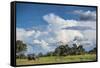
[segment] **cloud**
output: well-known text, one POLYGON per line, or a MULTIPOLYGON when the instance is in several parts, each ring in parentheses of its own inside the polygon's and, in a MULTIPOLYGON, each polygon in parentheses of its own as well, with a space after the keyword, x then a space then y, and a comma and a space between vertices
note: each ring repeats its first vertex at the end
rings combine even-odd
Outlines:
MULTIPOLYGON (((29 47, 28 49, 28 53, 31 47, 31 51, 35 51, 36 53, 36 50, 39 54, 39 52, 44 52, 44 51, 46 52, 54 50, 57 46, 58 41, 59 42, 62 42, 64 44, 69 44, 69 42, 73 41, 75 38, 76 37, 80 38, 81 40, 82 38, 81 43, 85 45, 84 47, 86 48, 90 46, 90 47, 92 46, 96 46, 91 43, 97 43, 95 42, 96 38, 96 21, 94 20, 90 20, 89 18, 87 22, 87 20, 83 20, 77 21, 79 20, 75 20, 71 19, 73 20, 63 19, 63 18, 59 16, 54 14, 55 13, 49 13, 51 14, 47 14, 43 16, 43 20, 47 22, 49 24, 45 26, 48 26, 46 27, 45 28, 41 30, 41 27, 40 27, 36 29, 32 28, 32 29, 27 30, 23 28, 17 28, 17 32, 16 37, 17 35, 17 40, 21 40, 25 42, 28 46, 29 47), (87 41, 87 43, 84 42, 87 41), (37 51, 38 49, 39 51, 37 51), (88 40, 85 40, 86 39, 88 40)), ((85 14, 83 11, 74 11, 74 13, 81 15, 82 15, 81 13, 83 12, 83 17, 84 15, 87 16, 91 13, 90 11, 86 11, 85 14)))
POLYGON ((46 41, 42 40, 33 40, 33 44, 39 44, 43 46, 48 46, 48 43, 46 41))
POLYGON ((91 41, 95 41, 92 43, 96 43, 96 30, 88 30, 83 32, 85 38, 86 38, 91 41))
POLYGON ((38 38, 41 34, 41 32, 40 31, 36 31, 36 35, 33 36, 36 38, 38 38))
POLYGON ((74 37, 78 36, 79 37, 83 38, 82 32, 81 34, 79 31, 73 30, 59 30, 61 31, 57 32, 57 40, 62 42, 63 44, 67 44, 69 42, 74 39, 74 37))
POLYGON ((42 43, 38 40, 33 40, 33 43, 38 44, 42 43))
POLYGON ((52 13, 49 14, 45 15, 44 14, 43 18, 47 23, 53 27, 62 28, 62 27, 71 26, 75 26, 77 23, 77 21, 71 20, 66 20, 62 18, 61 17, 56 15, 52 13))
POLYGON ((32 29, 28 30, 23 28, 17 28, 16 31, 17 29, 16 33, 17 32, 16 36, 18 41, 19 40, 26 41, 24 40, 28 39, 26 40, 34 38, 35 39, 39 38, 39 37, 44 35, 44 36, 48 34, 48 31, 41 31, 32 29))
POLYGON ((83 21, 96 21, 96 11, 91 11, 87 10, 89 11, 76 10, 72 12, 75 14, 78 14, 80 16, 80 20, 83 21))
POLYGON ((17 35, 16 33, 17 39, 17 40, 21 40, 25 41, 26 38, 30 37, 35 34, 35 30, 26 30, 22 28, 18 28, 16 29, 17 31, 17 35))
MULTIPOLYGON (((54 33, 55 35, 56 40, 59 41, 63 42, 64 44, 68 43, 74 39, 75 37, 79 37, 83 39, 82 41, 85 41, 83 40, 87 39, 87 41, 91 41, 91 43, 94 43, 92 41, 95 41, 96 37, 95 38, 96 34, 95 35, 96 31, 95 33, 96 29, 96 21, 94 20, 95 18, 95 13, 91 11, 85 11, 87 12, 79 11, 74 11, 74 13, 80 14, 82 17, 82 14, 85 18, 85 16, 89 16, 90 14, 90 17, 92 13, 92 18, 94 15, 94 19, 90 20, 92 19, 84 20, 79 20, 81 21, 75 20, 66 20, 52 13, 48 14, 43 16, 43 19, 50 25, 48 26, 50 31, 54 33), (65 27, 66 30, 64 30, 65 27)), ((94 46, 96 45, 91 45, 94 46)))
POLYGON ((62 29, 73 30, 78 30, 82 31, 89 30, 95 30, 93 28, 84 26, 74 26, 65 28, 62 29))
POLYGON ((16 36, 17 40, 23 40, 23 36, 26 36, 24 34, 27 32, 23 29, 17 28, 17 29, 16 33, 17 32, 16 36))
MULTIPOLYGON (((18 28, 16 29, 17 31, 17 35, 16 33, 17 40, 20 40, 26 43, 29 48, 28 47, 28 52, 30 52, 29 49, 31 49, 31 51, 35 51, 33 50, 34 48, 33 49, 29 47, 33 47, 36 46, 34 47, 39 46, 41 46, 39 47, 37 47, 37 50, 39 48, 41 47, 41 48, 41 49, 49 51, 50 50, 48 44, 49 46, 48 41, 45 41, 49 38, 45 39, 44 40, 45 35, 47 37, 46 35, 48 35, 48 32, 46 31, 40 32, 42 31, 37 30, 37 31, 33 29, 29 30, 22 28, 18 28)), ((52 40, 52 39, 51 38, 51 40, 52 40)))
MULTIPOLYGON (((51 51, 55 48, 52 48, 48 42, 44 40, 33 40, 33 47, 35 45, 36 46, 40 46, 42 48, 38 50, 42 50, 41 49, 45 51, 46 52, 51 51)), ((37 47, 37 49, 38 49, 38 48, 37 47)))
MULTIPOLYGON (((88 51, 92 49, 94 47, 96 47, 95 43, 95 39, 93 38, 89 39, 91 38, 87 38, 84 36, 83 38, 75 37, 73 41, 69 42, 71 43, 74 44, 72 43, 77 43, 81 45, 88 51), (93 39, 94 39, 94 40, 93 41, 93 39), (91 49, 88 49, 89 48, 91 49)), ((90 36, 92 36, 91 34, 90 36)))
POLYGON ((79 36, 82 37, 82 35, 79 31, 75 30, 77 31, 73 30, 62 30, 62 28, 66 27, 70 27, 75 26, 79 23, 78 22, 74 20, 66 20, 52 13, 49 14, 44 16, 43 15, 43 19, 49 24, 49 30, 54 33, 56 37, 55 37, 57 41, 60 41, 64 43, 65 44, 72 40, 75 36, 79 36))

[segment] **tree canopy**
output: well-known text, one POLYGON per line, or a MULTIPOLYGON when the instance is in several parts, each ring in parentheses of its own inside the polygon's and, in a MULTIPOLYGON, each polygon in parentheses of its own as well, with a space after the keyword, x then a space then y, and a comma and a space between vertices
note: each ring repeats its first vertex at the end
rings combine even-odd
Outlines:
POLYGON ((19 40, 17 40, 16 43, 16 53, 23 52, 21 51, 26 51, 27 49, 27 45, 21 41, 19 40))

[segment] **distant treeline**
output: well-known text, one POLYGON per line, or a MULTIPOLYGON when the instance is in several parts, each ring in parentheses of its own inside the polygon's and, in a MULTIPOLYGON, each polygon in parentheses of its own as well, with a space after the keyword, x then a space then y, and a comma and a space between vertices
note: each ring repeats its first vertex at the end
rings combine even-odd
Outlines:
POLYGON ((30 56, 32 56, 37 57, 35 56, 39 57, 50 56, 64 56, 73 55, 77 55, 90 54, 96 54, 96 47, 89 51, 88 52, 84 50, 86 49, 83 48, 83 45, 81 45, 77 46, 77 44, 73 44, 73 46, 71 47, 68 46, 68 44, 64 45, 60 45, 52 52, 48 52, 45 54, 40 53, 37 55, 36 56, 33 52, 33 54, 28 54, 26 57, 24 54, 25 51, 27 51, 27 45, 22 42, 23 41, 17 40, 16 43, 16 58, 26 58, 30 56))

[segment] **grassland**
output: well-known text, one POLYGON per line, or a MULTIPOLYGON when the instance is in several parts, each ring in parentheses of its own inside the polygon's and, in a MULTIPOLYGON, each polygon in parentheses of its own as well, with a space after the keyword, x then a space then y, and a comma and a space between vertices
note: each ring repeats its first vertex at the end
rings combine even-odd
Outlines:
POLYGON ((74 62, 87 61, 95 61, 96 59, 96 55, 94 54, 87 54, 83 55, 79 55, 69 56, 60 57, 54 56, 44 57, 40 57, 39 60, 30 60, 30 61, 27 59, 16 59, 17 66, 18 65, 30 65, 34 64, 32 65, 37 64, 42 64, 53 63, 57 63, 70 62, 74 62))

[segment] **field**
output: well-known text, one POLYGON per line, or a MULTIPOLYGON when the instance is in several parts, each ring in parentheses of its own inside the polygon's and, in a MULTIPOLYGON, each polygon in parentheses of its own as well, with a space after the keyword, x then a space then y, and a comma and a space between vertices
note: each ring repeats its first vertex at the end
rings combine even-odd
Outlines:
POLYGON ((87 61, 95 61, 96 59, 96 55, 94 54, 88 54, 84 55, 80 55, 68 56, 60 57, 54 56, 44 57, 40 57, 39 60, 30 60, 30 61, 27 59, 16 59, 17 66, 18 65, 25 65, 36 64, 40 64, 53 63, 57 63, 70 62, 74 62, 87 61))

